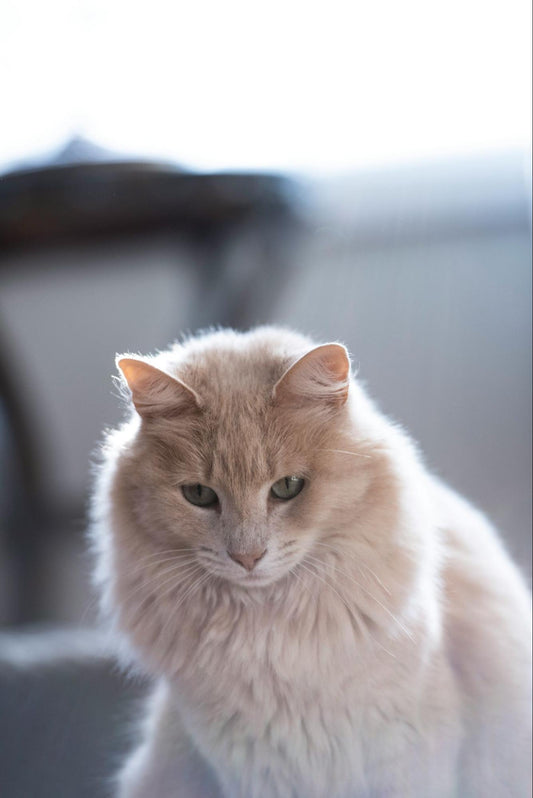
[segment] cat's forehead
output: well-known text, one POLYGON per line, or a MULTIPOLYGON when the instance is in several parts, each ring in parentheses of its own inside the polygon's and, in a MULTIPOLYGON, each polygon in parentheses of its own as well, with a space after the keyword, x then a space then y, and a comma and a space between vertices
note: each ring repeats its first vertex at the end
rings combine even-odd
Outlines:
POLYGON ((260 406, 271 399, 274 385, 283 372, 286 360, 279 357, 264 358, 254 357, 254 353, 244 352, 230 352, 226 353, 210 352, 200 359, 193 358, 183 363, 180 369, 181 378, 196 391, 201 398, 203 406, 207 408, 213 413, 227 414, 241 411, 245 412, 251 408, 260 406))
POLYGON ((218 484, 224 483, 235 493, 269 481, 288 460, 302 458, 301 444, 295 434, 294 421, 286 418, 282 410, 273 403, 273 388, 288 364, 285 357, 254 357, 254 353, 233 352, 222 358, 219 353, 211 353, 202 359, 201 367, 191 362, 191 369, 182 369, 181 373, 202 399, 203 410, 199 420, 197 443, 209 478, 218 484))
POLYGON ((205 409, 202 416, 200 444, 204 461, 209 463, 210 475, 219 482, 223 481, 236 487, 259 484, 270 479, 288 453, 294 451, 294 444, 286 445, 287 434, 286 423, 283 414, 272 402, 272 389, 279 375, 277 370, 273 375, 268 369, 254 371, 244 368, 223 370, 210 385, 206 382, 205 388, 212 388, 206 391, 205 409))
POLYGON ((240 493, 256 485, 260 485, 270 479, 271 474, 275 467, 275 454, 271 446, 266 426, 262 426, 260 419, 246 414, 239 414, 234 419, 224 418, 214 427, 214 433, 207 442, 209 448, 204 453, 204 460, 208 465, 210 478, 218 484, 225 484, 232 493, 240 493))
POLYGON ((274 385, 289 365, 311 346, 311 342, 299 334, 273 327, 263 327, 245 334, 227 330, 223 330, 192 339, 183 345, 177 345, 170 351, 161 355, 164 359, 159 363, 166 371, 178 377, 196 391, 203 403, 211 412, 225 414, 253 407, 259 408, 271 399, 274 385))

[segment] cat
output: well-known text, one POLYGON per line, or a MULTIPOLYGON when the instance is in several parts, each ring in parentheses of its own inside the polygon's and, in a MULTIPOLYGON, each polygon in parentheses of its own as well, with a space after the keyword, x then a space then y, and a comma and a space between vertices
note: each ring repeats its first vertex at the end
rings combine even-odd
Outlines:
POLYGON ((428 472, 408 435, 379 412, 351 372, 347 350, 340 343, 320 344, 287 329, 262 327, 245 333, 223 330, 201 334, 152 357, 121 356, 116 359, 130 408, 126 423, 106 436, 94 495, 92 536, 97 558, 96 583, 123 649, 158 680, 146 717, 142 740, 119 774, 117 791, 122 798, 525 798, 530 792, 531 605, 527 587, 485 517, 428 472))

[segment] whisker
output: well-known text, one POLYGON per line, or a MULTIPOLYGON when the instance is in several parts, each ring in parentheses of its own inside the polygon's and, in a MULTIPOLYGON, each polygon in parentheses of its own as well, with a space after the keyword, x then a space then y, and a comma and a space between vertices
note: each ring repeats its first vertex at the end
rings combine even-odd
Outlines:
MULTIPOLYGON (((170 567, 154 574, 146 581, 139 585, 135 585, 132 589, 120 602, 124 605, 127 603, 143 589, 148 587, 148 586, 156 584, 158 579, 167 574, 171 573, 174 575, 170 578, 174 579, 177 575, 184 576, 188 574, 192 567, 193 571, 195 567, 202 568, 197 562, 191 562, 189 563, 176 563, 170 567)), ((171 580, 164 580, 158 587, 158 588, 167 583, 171 580)))
MULTIPOLYGON (((137 562, 135 568, 128 570, 128 577, 134 576, 148 568, 156 567, 168 563, 173 563, 187 565, 193 563, 196 558, 188 552, 195 552, 195 549, 191 547, 175 549, 153 552, 137 562), (168 554, 172 554, 172 557, 164 557, 168 554), (158 560, 154 558, 162 557, 158 560)), ((88 614, 99 604, 100 596, 94 596, 89 601, 85 607, 80 617, 79 624, 83 625, 88 614)), ((136 586, 132 593, 128 594, 123 601, 130 601, 132 596, 136 594, 137 589, 148 585, 153 580, 163 575, 167 572, 163 570, 162 574, 158 572, 152 575, 150 579, 142 585, 136 586)))
POLYGON ((211 564, 215 564, 217 565, 221 563, 220 557, 216 556, 211 556, 203 552, 202 555, 198 557, 198 560, 207 562, 211 564))
POLYGON ((197 563, 196 558, 191 558, 190 560, 184 561, 165 560, 160 563, 156 563, 149 573, 145 571, 147 570, 143 568, 142 575, 148 577, 144 583, 138 583, 137 580, 140 572, 129 572, 127 577, 136 577, 134 581, 141 587, 150 583, 155 579, 158 579, 175 569, 178 570, 181 568, 185 569, 191 565, 197 563), (160 571, 160 566, 169 566, 164 568, 160 571))
MULTIPOLYGON (((388 608, 366 588, 351 575, 337 566, 335 566, 336 570, 350 580, 374 600, 395 622, 411 641, 414 640, 413 636, 394 614, 389 608, 388 608)), ((306 555, 307 560, 308 559, 314 560, 322 565, 323 563, 316 558, 314 558, 310 555, 306 555)))
POLYGON ((387 594, 387 595, 391 596, 392 594, 390 590, 367 564, 363 562, 359 563, 359 567, 363 567, 367 569, 377 582, 387 594))
POLYGON ((300 582, 307 591, 310 592, 309 587, 303 579, 295 572, 294 568, 298 566, 294 566, 293 568, 289 569, 289 571, 288 571, 296 580, 300 582))
MULTIPOLYGON (((309 569, 305 568, 310 573, 312 573, 334 592, 336 593, 341 600, 360 631, 364 637, 368 637, 384 651, 393 658, 396 659, 395 655, 382 645, 372 634, 362 619, 355 615, 349 606, 343 598, 327 579, 321 578, 316 571, 311 572, 309 569)), ((322 565, 324 564, 317 561, 322 565)), ((304 565, 301 562, 300 565, 304 565)))
POLYGON ((359 457, 368 459, 372 459, 372 456, 365 454, 360 453, 347 450, 336 449, 326 448, 321 448, 320 451, 324 451, 332 453, 337 453, 359 457))
MULTIPOLYGON (((193 546, 181 546, 178 548, 169 549, 165 549, 162 551, 158 550, 146 555, 143 559, 149 560, 152 557, 156 557, 160 554, 178 554, 182 552, 186 552, 197 551, 193 546)), ((142 563, 142 560, 138 561, 142 563)))
POLYGON ((203 577, 199 577, 197 581, 188 589, 184 595, 173 609, 173 612, 176 612, 183 603, 187 597, 201 585, 211 578, 211 573, 205 573, 203 577))
MULTIPOLYGON (((179 586, 179 582, 175 582, 167 590, 158 595, 158 601, 163 599, 172 592, 175 588, 179 586)), ((203 575, 207 573, 199 565, 198 568, 191 571, 187 574, 188 578, 190 579, 199 572, 203 575)), ((162 587, 163 585, 173 581, 172 577, 166 581, 160 586, 162 587)), ((190 585, 186 589, 185 596, 191 586, 190 585)))
MULTIPOLYGON (((176 612, 190 594, 194 592, 204 583, 210 578, 211 574, 203 572, 204 574, 198 577, 186 590, 184 594, 173 608, 171 614, 161 629, 161 635, 164 636, 167 628, 172 619, 175 618, 176 612)), ((174 586, 165 591, 166 592, 160 597, 163 598, 170 594, 175 589, 174 586)))
POLYGON ((360 621, 355 615, 345 600, 332 584, 324 578, 319 575, 316 570, 314 572, 305 566, 304 562, 300 562, 299 564, 302 568, 316 577, 324 584, 336 594, 346 609, 351 618, 354 620, 360 632, 361 630, 360 621))
POLYGON ((181 556, 190 555, 196 553, 196 549, 191 547, 189 548, 178 548, 166 550, 158 550, 147 555, 141 558, 136 560, 136 563, 140 565, 147 563, 156 558, 163 556, 171 555, 176 556, 181 556))
POLYGON ((368 570, 378 583, 389 596, 391 595, 391 591, 387 587, 364 561, 358 559, 352 552, 346 551, 341 551, 335 547, 315 540, 315 545, 321 546, 330 550, 339 555, 339 557, 345 557, 347 556, 354 560, 354 561, 359 568, 362 566, 368 570))
POLYGON ((144 572, 170 562, 177 563, 184 563, 196 561, 197 558, 193 555, 188 555, 181 557, 172 556, 170 557, 163 557, 158 560, 153 560, 148 563, 142 563, 138 564, 138 567, 128 571, 128 575, 132 576, 141 572, 144 572))
MULTIPOLYGON (((179 582, 175 581, 177 576, 173 575, 158 586, 160 588, 171 583, 169 589, 157 594, 157 603, 160 604, 166 596, 170 594, 178 586, 179 582)), ((125 607, 126 612, 131 611, 135 614, 143 607, 143 600, 141 600, 132 607, 125 607)), ((197 572, 203 571, 199 565, 187 574, 188 579, 194 577, 197 572)), ((167 625, 165 621, 164 627, 167 625)))

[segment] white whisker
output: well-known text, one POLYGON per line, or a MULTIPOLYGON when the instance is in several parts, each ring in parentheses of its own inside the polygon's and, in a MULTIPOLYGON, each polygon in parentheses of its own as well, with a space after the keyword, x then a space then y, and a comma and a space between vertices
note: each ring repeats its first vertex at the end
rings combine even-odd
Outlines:
MULTIPOLYGON (((210 578, 211 574, 204 572, 192 584, 188 586, 184 594, 180 598, 177 604, 172 609, 171 613, 161 629, 161 636, 164 637, 166 630, 171 622, 175 617, 177 611, 191 593, 196 592, 197 589, 210 578)), ((176 586, 172 586, 160 596, 161 599, 172 593, 176 586)))
POLYGON ((136 560, 136 565, 142 566, 143 565, 149 563, 154 559, 168 555, 179 556, 191 556, 196 553, 196 548, 178 548, 153 552, 141 558, 136 560))
MULTIPOLYGON (((186 588, 185 592, 176 605, 172 609, 172 611, 161 629, 161 636, 164 637, 166 630, 171 622, 175 617, 176 612, 187 597, 190 594, 210 577, 210 574, 202 570, 204 569, 198 569, 204 572, 197 578, 186 588)), ((159 597, 161 600, 171 593, 176 589, 176 585, 173 585, 162 593, 159 597)), ((198 572, 194 571, 189 576, 191 578, 198 572)))
POLYGON ((372 456, 365 454, 360 453, 347 450, 334 449, 328 448, 321 448, 320 451, 324 451, 334 453, 344 454, 367 459, 372 459, 372 456))
MULTIPOLYGON (((174 584, 170 586, 167 590, 158 595, 157 599, 158 601, 164 598, 172 592, 175 588, 179 587, 180 582, 174 581, 174 584)), ((200 572, 202 576, 206 574, 205 570, 199 566, 195 569, 194 569, 187 574, 189 580, 199 572, 200 572)), ((171 577, 170 579, 165 581, 160 587, 163 587, 163 585, 173 581, 171 577)), ((191 586, 190 584, 186 589, 185 594, 186 595, 191 586)), ((192 583, 195 584, 195 582, 192 583)))
MULTIPOLYGON (((188 553, 196 550, 192 548, 184 548, 182 549, 174 549, 154 552, 142 559, 136 562, 136 566, 127 572, 128 579, 129 578, 147 570, 169 563, 174 563, 177 565, 189 565, 195 562, 195 557, 188 553), (163 556, 170 554, 174 556, 163 556), (154 559, 158 557, 162 559, 154 559)), ((138 591, 145 587, 169 571, 167 571, 152 573, 149 579, 140 585, 135 585, 122 601, 129 601, 136 595, 138 591)), ((98 603, 98 597, 93 598, 84 610, 80 620, 81 625, 90 611, 98 603)))
POLYGON ((188 555, 183 557, 178 557, 174 556, 170 557, 164 557, 158 560, 153 560, 149 563, 144 563, 138 567, 132 569, 127 572, 129 577, 143 573, 148 573, 161 566, 169 563, 184 564, 197 561, 197 558, 193 555, 188 555))
POLYGON ((391 591, 384 584, 375 573, 365 562, 361 560, 352 552, 346 551, 342 551, 336 547, 315 540, 315 545, 321 546, 330 550, 337 554, 340 558, 348 556, 355 562, 358 568, 364 567, 369 571, 376 581, 389 596, 391 595, 391 591))
MULTIPOLYGON (((309 569, 305 568, 309 573, 313 573, 318 578, 339 597, 364 637, 368 637, 386 653, 393 658, 397 659, 394 654, 393 654, 374 637, 363 620, 353 613, 349 606, 343 598, 327 579, 321 578, 316 571, 311 572, 309 569)), ((317 562, 324 567, 324 563, 317 562)))
POLYGON ((289 573, 298 581, 299 581, 308 592, 310 592, 309 587, 303 579, 295 572, 294 568, 298 566, 294 566, 293 568, 289 569, 289 573))
POLYGON ((303 561, 298 564, 302 568, 313 575, 326 585, 330 589, 336 594, 346 609, 351 618, 352 618, 360 631, 361 631, 361 624, 360 619, 358 619, 343 597, 341 595, 331 583, 324 578, 320 576, 317 572, 307 568, 303 561))
MULTIPOLYGON (((389 608, 388 608, 366 588, 351 575, 337 566, 334 566, 336 570, 350 580, 374 600, 395 622, 411 641, 415 640, 409 631, 394 614, 389 608)), ((316 558, 314 558, 310 555, 306 555, 307 560, 308 559, 314 560, 322 565, 324 564, 316 558)))
MULTIPOLYGON (((167 574, 172 573, 171 579, 174 579, 178 575, 182 577, 188 575, 191 569, 200 568, 200 565, 196 562, 192 562, 188 563, 177 563, 170 567, 154 574, 140 585, 136 584, 129 593, 122 599, 122 603, 130 602, 132 598, 138 594, 141 590, 157 583, 157 581, 167 574)), ((158 584, 158 588, 169 582, 171 580, 164 580, 162 583, 158 584)))
POLYGON ((211 577, 211 573, 205 573, 203 577, 199 577, 195 583, 188 589, 178 603, 173 609, 174 614, 176 612, 190 594, 198 588, 204 583, 211 577))
MULTIPOLYGON (((163 599, 178 587, 179 583, 176 579, 176 575, 173 575, 158 586, 158 590, 164 586, 171 583, 169 588, 161 593, 158 592, 157 599, 157 603, 160 604, 163 599)), ((186 575, 188 579, 194 577, 197 572, 202 572, 204 573, 200 566, 195 567, 186 575)), ((134 610, 135 614, 142 607, 143 603, 142 600, 135 605, 134 610)), ((163 626, 164 629, 166 627, 166 623, 163 626)))

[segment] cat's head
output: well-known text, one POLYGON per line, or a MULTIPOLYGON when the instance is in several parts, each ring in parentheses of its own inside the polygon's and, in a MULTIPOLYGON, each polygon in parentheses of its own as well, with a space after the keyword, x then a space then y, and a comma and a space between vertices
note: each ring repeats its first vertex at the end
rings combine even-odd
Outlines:
POLYGON ((357 500, 352 471, 365 463, 344 455, 349 420, 350 362, 345 348, 337 343, 315 346, 307 339, 284 330, 262 328, 246 334, 223 331, 196 338, 154 358, 119 356, 116 360, 135 411, 118 463, 112 496, 119 527, 127 529, 130 548, 138 547, 139 560, 158 553, 182 551, 193 574, 195 566, 214 577, 251 588, 267 585, 285 576, 304 558, 317 536, 329 525, 342 526, 342 516, 357 500))

